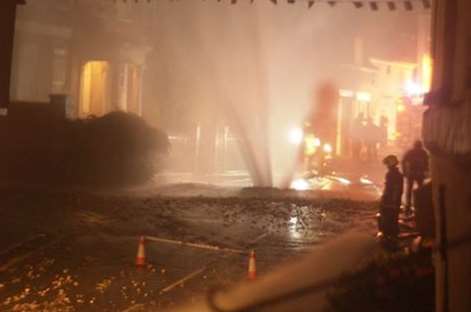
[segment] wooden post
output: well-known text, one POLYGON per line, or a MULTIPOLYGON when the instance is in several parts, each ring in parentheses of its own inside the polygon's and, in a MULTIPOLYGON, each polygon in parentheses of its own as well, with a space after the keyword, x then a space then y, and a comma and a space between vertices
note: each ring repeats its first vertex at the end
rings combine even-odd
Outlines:
POLYGON ((16 9, 17 4, 24 4, 24 1, 18 0, 2 0, 0 3, 0 41, 2 44, 2 49, 0 49, 0 108, 8 108, 10 97, 10 84, 13 50, 13 44, 15 27, 16 9))

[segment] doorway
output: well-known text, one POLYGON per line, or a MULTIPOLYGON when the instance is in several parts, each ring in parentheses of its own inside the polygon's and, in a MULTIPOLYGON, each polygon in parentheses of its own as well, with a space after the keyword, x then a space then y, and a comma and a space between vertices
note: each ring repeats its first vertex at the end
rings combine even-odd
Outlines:
POLYGON ((106 109, 109 98, 109 63, 105 61, 90 61, 85 64, 82 69, 81 77, 80 100, 80 116, 84 117, 92 115, 97 116, 101 116, 106 113, 106 109))

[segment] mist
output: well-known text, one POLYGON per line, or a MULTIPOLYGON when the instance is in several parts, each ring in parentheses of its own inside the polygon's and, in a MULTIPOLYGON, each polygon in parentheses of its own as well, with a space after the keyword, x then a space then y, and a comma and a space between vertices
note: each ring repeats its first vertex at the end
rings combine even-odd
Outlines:
POLYGON ((229 125, 236 135, 244 139, 241 147, 245 162, 252 174, 255 184, 264 185, 280 185, 284 177, 289 176, 296 161, 297 147, 287 144, 289 131, 292 127, 301 127, 307 112, 315 106, 314 93, 319 84, 330 82, 337 86, 361 79, 353 76, 347 77, 338 74, 348 65, 368 66, 368 58, 400 55, 399 58, 414 58, 415 37, 408 35, 407 28, 414 28, 415 16, 404 12, 372 12, 368 10, 357 10, 346 4, 341 4, 334 10, 325 4, 320 4, 309 10, 301 3, 295 5, 284 3, 274 5, 269 1, 260 1, 253 4, 242 2, 235 5, 211 2, 202 3, 166 2, 155 4, 156 15, 153 25, 154 50, 149 58, 150 64, 149 73, 152 77, 153 85, 149 89, 149 111, 155 112, 159 106, 162 117, 169 110, 178 111, 176 118, 162 121, 168 123, 168 129, 177 128, 180 123, 190 120, 194 124, 200 124, 209 131, 216 132, 218 127, 229 125), (361 51, 354 51, 354 40, 359 37, 364 38, 361 51))
POLYGON ((32 0, 19 9, 15 45, 16 66, 13 73, 12 94, 14 100, 44 101, 52 93, 67 94, 71 99, 70 118, 85 118, 92 114, 98 116, 113 110, 122 110, 138 114, 154 126, 163 130, 169 135, 172 148, 163 169, 193 173, 196 179, 206 179, 210 176, 227 172, 248 172, 254 186, 288 186, 298 161, 299 146, 289 142, 290 131, 302 127, 308 113, 316 109, 316 90, 326 82, 338 89, 370 91, 377 82, 369 74, 375 70, 370 61, 374 58, 398 61, 417 61, 417 39, 418 13, 402 10, 390 11, 381 5, 377 12, 368 8, 356 9, 349 3, 338 3, 334 8, 326 3, 317 3, 310 10, 302 0, 292 4, 279 1, 276 6, 270 1, 240 1, 233 5, 229 2, 203 1, 165 1, 91 2, 87 0, 67 2, 50 0, 39 5, 39 0, 32 0), (54 68, 48 77, 54 81, 51 88, 43 78, 47 63, 32 60, 31 35, 28 29, 38 21, 51 28, 42 30, 55 38, 52 42, 54 53, 50 58, 54 68), (86 65, 90 72, 97 68, 102 68, 101 88, 105 90, 84 104, 86 65), (48 7, 63 12, 64 20, 59 20, 44 9, 48 7), (128 84, 124 91, 122 83, 128 84))

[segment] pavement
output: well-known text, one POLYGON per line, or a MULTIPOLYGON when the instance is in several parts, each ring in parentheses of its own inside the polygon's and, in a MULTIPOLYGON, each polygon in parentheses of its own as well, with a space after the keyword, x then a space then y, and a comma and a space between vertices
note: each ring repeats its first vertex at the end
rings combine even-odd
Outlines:
POLYGON ((296 257, 303 255, 352 228, 357 228, 364 232, 374 233, 376 206, 373 202, 348 200, 339 193, 297 192, 266 189, 241 189, 188 183, 130 192, 91 193, 87 192, 5 189, 0 189, 0 311, 116 311, 161 310, 197 300, 202 294, 215 286, 226 287, 245 279, 249 250, 254 249, 257 254, 257 273, 262 276, 296 257), (134 264, 140 235, 157 236, 161 241, 146 241, 146 267, 138 269, 134 264))

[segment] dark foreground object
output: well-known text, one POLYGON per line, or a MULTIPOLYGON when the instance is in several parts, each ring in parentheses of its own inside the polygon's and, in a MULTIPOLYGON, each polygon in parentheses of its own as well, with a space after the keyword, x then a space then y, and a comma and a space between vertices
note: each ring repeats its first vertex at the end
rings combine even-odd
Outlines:
POLYGON ((82 120, 69 120, 46 104, 30 103, 16 104, 18 108, 9 112, 8 116, 0 118, 0 137, 2 144, 2 153, 0 153, 0 183, 7 184, 90 186, 121 186, 144 182, 154 175, 157 157, 164 154, 169 146, 167 135, 160 131, 151 127, 139 116, 122 112, 113 112, 101 117, 82 120))
POLYGON ((359 227, 365 232, 375 229, 374 218, 365 224, 367 216, 373 217, 377 207, 373 203, 327 198, 308 199, 272 197, 270 191, 265 197, 260 191, 256 198, 241 196, 224 198, 140 196, 107 193, 101 194, 88 194, 82 192, 34 191, 30 189, 0 189, 0 305, 0 311, 140 311, 135 308, 141 306, 143 311, 158 311, 186 301, 191 302, 215 286, 227 287, 247 277, 247 255, 146 240, 146 268, 136 268, 135 263, 140 235, 224 248, 256 250, 257 276, 265 275, 290 258, 305 253, 307 248, 320 244, 353 227, 359 227), (189 275, 194 277, 168 291, 163 291, 189 275))
POLYGON ((333 290, 330 296, 330 307, 329 312, 346 312, 351 310, 366 312, 396 312, 400 311, 429 312, 435 311, 434 278, 434 270, 432 264, 430 251, 423 250, 418 253, 414 253, 410 255, 400 254, 388 254, 376 260, 363 270, 349 276, 333 290))

